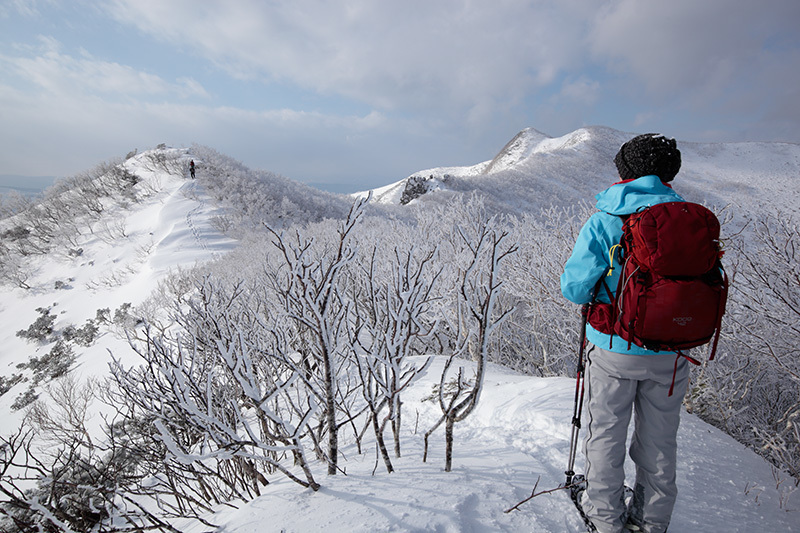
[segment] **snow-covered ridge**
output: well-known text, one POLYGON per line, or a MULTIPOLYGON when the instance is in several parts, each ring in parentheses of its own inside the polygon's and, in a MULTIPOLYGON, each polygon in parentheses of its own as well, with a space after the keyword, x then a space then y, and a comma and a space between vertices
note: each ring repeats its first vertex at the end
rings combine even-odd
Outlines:
MULTIPOLYGON (((96 317, 98 309, 106 308, 113 312, 126 304, 139 305, 151 294, 154 288, 172 272, 210 260, 233 249, 238 243, 216 230, 211 221, 219 212, 199 182, 182 174, 190 159, 185 150, 161 150, 144 152, 130 158, 120 165, 139 179, 131 193, 137 199, 119 203, 105 199, 104 211, 99 218, 74 221, 80 233, 72 236, 44 256, 32 256, 25 270, 30 273, 24 281, 30 290, 21 290, 8 283, 1 284, 0 320, 4 325, 0 334, 0 375, 8 375, 20 361, 20 355, 31 352, 31 344, 15 335, 26 328, 38 317, 37 309, 50 309, 57 318, 55 326, 60 329, 69 323, 79 326, 96 317), (171 171, 154 165, 153 154, 166 157, 172 166, 171 171)), ((106 335, 81 354, 82 376, 103 375, 109 350, 119 353, 127 351, 123 340, 106 335)), ((21 382, 0 397, 0 410, 9 424, 23 416, 23 410, 14 410, 10 407, 26 388, 21 382)), ((53 347, 44 343, 35 350, 41 356, 53 347)))
MULTIPOLYGON (((502 174, 507 171, 517 171, 526 167, 533 156, 544 154, 555 154, 560 151, 576 147, 591 140, 593 136, 589 129, 581 129, 558 138, 553 138, 532 128, 526 128, 509 141, 492 160, 465 167, 440 167, 419 171, 398 182, 372 190, 373 201, 386 204, 405 205, 427 193, 450 189, 453 180, 502 174)), ((367 192, 353 194, 356 197, 365 197, 367 192)))
MULTIPOLYGON (((402 180, 373 191, 373 201, 388 204, 418 203, 475 191, 487 198, 494 206, 516 212, 534 212, 554 204, 565 206, 591 200, 595 194, 618 180, 613 158, 620 146, 635 135, 600 126, 579 129, 555 139, 531 128, 519 132, 493 159, 472 166, 435 168, 417 172, 402 180), (407 191, 415 191, 412 202, 402 202, 402 198, 409 198, 407 191)), ((799 213, 797 178, 800 173, 800 145, 791 143, 705 143, 683 142, 678 139, 683 161, 682 168, 674 183, 677 189, 689 199, 720 206, 731 204, 750 209, 774 208, 799 213)))
POLYGON ((426 194, 436 191, 448 190, 454 179, 479 176, 484 173, 490 162, 486 161, 472 166, 462 167, 438 167, 419 171, 400 181, 369 191, 358 192, 350 195, 354 198, 364 198, 371 192, 373 196, 372 201, 376 203, 390 205, 406 205, 426 194))

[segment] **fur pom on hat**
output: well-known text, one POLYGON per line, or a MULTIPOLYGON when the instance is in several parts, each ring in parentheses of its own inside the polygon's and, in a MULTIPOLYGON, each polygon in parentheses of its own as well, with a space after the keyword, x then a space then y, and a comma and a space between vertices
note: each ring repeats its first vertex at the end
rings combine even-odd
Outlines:
POLYGON ((634 179, 647 175, 656 175, 664 182, 671 182, 681 167, 681 155, 674 139, 667 138, 660 134, 649 133, 635 137, 622 145, 614 160, 616 166, 620 176, 623 180, 634 179))

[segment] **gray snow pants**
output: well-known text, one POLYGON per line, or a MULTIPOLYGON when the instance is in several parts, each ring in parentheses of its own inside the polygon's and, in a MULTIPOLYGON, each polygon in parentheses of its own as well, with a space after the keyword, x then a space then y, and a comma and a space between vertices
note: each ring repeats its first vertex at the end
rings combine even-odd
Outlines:
POLYGON ((623 531, 626 520, 639 525, 647 533, 661 533, 667 530, 677 495, 676 478, 677 433, 682 402, 687 389, 689 370, 687 361, 681 357, 676 364, 676 355, 628 355, 611 352, 589 343, 587 351, 586 388, 587 433, 585 446, 587 487, 582 500, 585 511, 600 533, 618 533, 623 531), (623 500, 625 476, 624 467, 627 435, 632 409, 635 414, 633 434, 629 454, 635 465, 636 477, 630 515, 623 500), (674 390, 671 397, 668 393, 674 377, 674 390))

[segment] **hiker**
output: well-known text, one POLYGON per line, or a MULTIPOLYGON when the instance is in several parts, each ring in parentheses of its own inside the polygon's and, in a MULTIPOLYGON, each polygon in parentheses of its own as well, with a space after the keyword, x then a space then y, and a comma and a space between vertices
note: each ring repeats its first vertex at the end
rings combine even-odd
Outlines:
POLYGON ((195 179, 195 164, 193 160, 190 160, 189 168, 190 170, 190 174, 192 179, 195 179))
MULTIPOLYGON (((687 360, 673 352, 655 352, 633 344, 616 335, 602 333, 593 326, 591 316, 586 329, 586 357, 585 380, 587 436, 584 444, 586 487, 579 499, 585 515, 600 533, 616 533, 636 528, 647 533, 660 533, 667 530, 677 494, 676 477, 677 433, 682 402, 687 388, 689 372, 687 360), (635 465, 636 475, 632 500, 626 508, 624 463, 627 434, 632 410, 635 423, 629 454, 635 465)), ((623 144, 614 160, 621 181, 596 195, 598 212, 591 216, 581 230, 561 278, 562 294, 575 304, 588 304, 596 297, 598 301, 610 302, 607 290, 615 291, 621 269, 617 258, 611 249, 621 241, 623 220, 619 215, 628 215, 644 207, 667 202, 685 201, 669 185, 680 169, 681 155, 674 140, 658 134, 645 134, 636 137, 623 144), (601 277, 610 289, 602 288, 601 277)))

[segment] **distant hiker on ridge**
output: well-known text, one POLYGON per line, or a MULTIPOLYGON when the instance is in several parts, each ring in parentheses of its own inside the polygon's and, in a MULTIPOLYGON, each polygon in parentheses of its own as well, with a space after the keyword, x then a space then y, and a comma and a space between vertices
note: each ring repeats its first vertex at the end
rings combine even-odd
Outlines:
POLYGON ((189 168, 190 170, 190 174, 192 179, 195 179, 195 164, 193 160, 190 160, 189 168))
MULTIPOLYGON (((681 408, 689 378, 688 360, 672 351, 653 351, 632 343, 613 333, 602 333, 590 314, 585 332, 586 348, 585 386, 587 417, 585 452, 586 483, 584 491, 576 493, 575 502, 584 512, 587 523, 601 533, 619 533, 630 530, 658 533, 667 531, 677 495, 676 477, 677 435, 681 408), (626 507, 624 466, 627 433, 632 409, 635 413, 635 427, 629 453, 636 466, 636 477, 631 504, 626 507)), ((614 252, 623 234, 623 221, 630 215, 646 207, 669 202, 685 202, 669 185, 680 169, 681 155, 674 140, 657 134, 646 134, 635 137, 622 145, 614 161, 622 180, 597 195, 597 211, 581 230, 561 278, 562 294, 575 304, 587 304, 595 300, 609 302, 622 269, 614 252)), ((685 249, 686 256, 694 254, 694 249, 685 249)))

